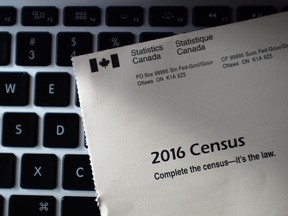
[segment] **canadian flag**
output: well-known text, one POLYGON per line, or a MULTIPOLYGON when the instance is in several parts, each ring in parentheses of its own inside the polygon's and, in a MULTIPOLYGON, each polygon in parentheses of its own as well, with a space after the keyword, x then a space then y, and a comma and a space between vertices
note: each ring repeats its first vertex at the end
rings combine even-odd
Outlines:
POLYGON ((98 60, 95 58, 89 59, 90 69, 91 69, 91 73, 98 72, 99 70, 99 64, 102 68, 106 69, 106 68, 110 63, 111 61, 112 67, 113 68, 115 68, 120 67, 119 58, 118 59, 118 54, 113 54, 111 55, 110 56, 110 60, 103 57, 100 61, 96 61, 98 60))

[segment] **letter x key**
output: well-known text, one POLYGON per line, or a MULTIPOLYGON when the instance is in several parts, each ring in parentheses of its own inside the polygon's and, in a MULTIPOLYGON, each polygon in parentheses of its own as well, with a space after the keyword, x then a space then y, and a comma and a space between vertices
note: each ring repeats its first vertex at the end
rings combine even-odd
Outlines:
POLYGON ((40 169, 41 171, 42 166, 36 167, 38 166, 33 167, 35 168, 35 171, 34 176, 40 176, 41 178, 42 175, 40 169))
POLYGON ((21 182, 20 184, 22 188, 35 189, 53 189, 56 187, 57 171, 57 159, 56 155, 52 154, 25 154, 22 156, 21 173, 21 182))

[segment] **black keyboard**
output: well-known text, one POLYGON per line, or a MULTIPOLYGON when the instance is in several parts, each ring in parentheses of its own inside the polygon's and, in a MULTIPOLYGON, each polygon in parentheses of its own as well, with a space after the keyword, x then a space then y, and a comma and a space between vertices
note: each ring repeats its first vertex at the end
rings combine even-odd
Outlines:
POLYGON ((80 216, 100 215, 95 199, 97 195, 94 186, 86 142, 82 126, 80 106, 71 61, 71 57, 79 55, 175 35, 181 33, 209 27, 218 26, 271 14, 288 10, 288 4, 281 0, 260 5, 258 1, 239 1, 235 4, 228 1, 220 1, 211 5, 200 0, 167 2, 163 0, 155 1, 134 1, 120 2, 114 1, 112 5, 107 5, 109 1, 101 0, 95 1, 83 0, 58 1, 53 0, 41 3, 36 0, 25 1, 9 0, 1 0, 0 5, 0 134, 1 139, 0 150, 0 216, 18 216, 22 215, 53 216, 80 216))

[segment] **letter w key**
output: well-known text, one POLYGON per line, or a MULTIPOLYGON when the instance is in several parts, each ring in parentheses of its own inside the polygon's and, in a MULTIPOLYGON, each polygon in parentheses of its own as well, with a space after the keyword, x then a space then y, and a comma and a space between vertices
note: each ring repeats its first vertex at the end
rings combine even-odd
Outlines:
POLYGON ((0 75, 0 105, 3 106, 24 106, 28 104, 29 98, 29 89, 30 77, 27 72, 26 74, 25 72, 21 73, 17 72, 18 73, 10 72, 1 72, 0 75))

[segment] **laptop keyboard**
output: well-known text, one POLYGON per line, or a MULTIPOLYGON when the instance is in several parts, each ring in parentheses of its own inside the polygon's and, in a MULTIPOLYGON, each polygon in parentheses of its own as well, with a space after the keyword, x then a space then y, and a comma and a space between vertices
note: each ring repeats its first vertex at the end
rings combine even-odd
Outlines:
POLYGON ((77 92, 71 61, 71 57, 79 55, 174 35, 180 33, 259 17, 283 11, 288 9, 288 4, 283 1, 271 1, 266 5, 256 5, 249 1, 243 5, 240 0, 237 4, 231 5, 230 1, 212 6, 200 1, 187 1, 186 5, 176 1, 172 4, 167 4, 163 1, 156 2, 150 1, 145 2, 141 1, 130 6, 107 5, 107 1, 101 1, 96 5, 87 1, 80 7, 81 1, 71 0, 69 5, 64 5, 65 1, 47 1, 43 7, 39 1, 30 1, 26 4, 13 0, 0 2, 0 135, 1 139, 0 150, 0 216, 12 216, 33 215, 42 216, 99 215, 99 210, 95 201, 96 195, 85 138, 81 122, 81 114, 77 92))

